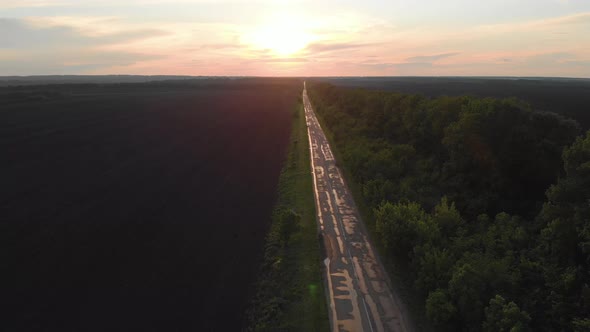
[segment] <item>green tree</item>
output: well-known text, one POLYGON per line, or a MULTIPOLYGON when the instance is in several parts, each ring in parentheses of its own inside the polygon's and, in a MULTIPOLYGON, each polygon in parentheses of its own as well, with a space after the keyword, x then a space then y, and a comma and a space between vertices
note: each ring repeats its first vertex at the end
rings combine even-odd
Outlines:
POLYGON ((449 204, 447 197, 446 196, 441 199, 439 204, 435 208, 433 217, 435 222, 439 227, 441 231, 441 237, 446 238, 453 236, 459 227, 461 227, 464 223, 459 212, 456 208, 454 203, 449 204))
POLYGON ((482 239, 486 253, 495 257, 503 257, 507 255, 513 255, 517 253, 526 246, 527 240, 528 240, 526 232, 523 226, 524 222, 516 216, 512 217, 506 213, 503 212, 496 215, 494 222, 487 227, 482 239))
POLYGON ((449 293, 453 301, 456 305, 463 325, 469 329, 473 329, 481 324, 481 320, 483 315, 483 308, 482 297, 486 287, 486 283, 481 272, 469 263, 464 263, 457 265, 449 282, 449 293))
POLYGON ((590 318, 577 318, 572 321, 572 324, 574 332, 586 332, 590 331, 590 318))
POLYGON ((378 208, 374 210, 377 230, 385 246, 390 250, 394 250, 394 254, 400 257, 405 257, 412 252, 414 245, 416 245, 421 227, 421 224, 425 223, 430 217, 424 211, 419 204, 413 202, 393 204, 389 202, 384 202, 378 208))
POLYGON ((445 290, 441 289, 437 289, 437 290, 430 292, 426 300, 426 313, 429 320, 439 327, 446 328, 454 318, 456 314, 457 310, 453 303, 451 302, 450 298, 445 290))
POLYGON ((280 237, 280 242, 283 246, 287 246, 290 238, 292 234, 296 232, 300 225, 301 216, 292 209, 284 208, 279 208, 274 213, 274 217, 278 226, 278 233, 280 237))
POLYGON ((507 302, 501 295, 497 295, 490 300, 488 307, 485 308, 485 313, 486 319, 482 326, 483 331, 490 332, 520 332, 528 330, 528 324, 531 319, 529 315, 525 312, 520 310, 520 308, 513 302, 507 302))
POLYGON ((548 202, 544 206, 539 218, 542 223, 546 225, 543 232, 545 254, 550 254, 555 263, 566 264, 582 263, 586 265, 590 264, 590 206, 589 202, 590 198, 590 130, 585 137, 579 137, 572 146, 564 150, 563 158, 566 177, 561 180, 547 191, 548 202))
POLYGON ((418 264, 419 264, 415 285, 418 289, 426 293, 434 289, 439 288, 446 287, 450 278, 450 274, 452 267, 456 261, 448 249, 441 249, 430 245, 426 245, 420 248, 421 253, 418 264))

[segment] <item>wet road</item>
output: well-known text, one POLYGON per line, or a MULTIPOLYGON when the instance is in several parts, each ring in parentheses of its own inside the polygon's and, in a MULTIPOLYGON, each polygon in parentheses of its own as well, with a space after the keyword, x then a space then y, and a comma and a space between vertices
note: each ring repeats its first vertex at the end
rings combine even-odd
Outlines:
POLYGON ((368 238, 365 227, 361 223, 360 217, 351 194, 344 181, 340 171, 336 166, 332 151, 313 111, 304 84, 303 99, 310 143, 317 216, 326 251, 324 278, 328 295, 331 327, 333 331, 410 331, 407 322, 404 318, 398 297, 393 294, 387 282, 387 276, 381 263, 377 260, 375 251, 368 238))

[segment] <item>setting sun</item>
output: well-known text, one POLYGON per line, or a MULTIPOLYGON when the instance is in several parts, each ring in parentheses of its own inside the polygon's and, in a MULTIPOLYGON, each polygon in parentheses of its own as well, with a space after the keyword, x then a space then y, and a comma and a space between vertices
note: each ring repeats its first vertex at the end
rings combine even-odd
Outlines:
POLYGON ((244 35, 244 42, 255 48, 260 49, 268 50, 277 56, 289 56, 297 53, 304 49, 312 40, 312 36, 306 32, 302 24, 302 20, 289 15, 276 16, 261 24, 248 34, 244 35))

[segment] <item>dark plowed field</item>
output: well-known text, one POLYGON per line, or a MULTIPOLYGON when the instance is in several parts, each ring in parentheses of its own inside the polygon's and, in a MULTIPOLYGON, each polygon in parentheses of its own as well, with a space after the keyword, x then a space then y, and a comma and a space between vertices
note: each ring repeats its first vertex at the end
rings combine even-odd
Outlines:
POLYGON ((286 154, 293 107, 300 92, 300 82, 284 80, 251 80, 175 83, 4 88, 0 92, 0 217, 1 274, 0 299, 2 305, 1 330, 104 331, 123 330, 162 331, 240 330, 243 310, 256 274, 272 207, 279 173, 286 154))

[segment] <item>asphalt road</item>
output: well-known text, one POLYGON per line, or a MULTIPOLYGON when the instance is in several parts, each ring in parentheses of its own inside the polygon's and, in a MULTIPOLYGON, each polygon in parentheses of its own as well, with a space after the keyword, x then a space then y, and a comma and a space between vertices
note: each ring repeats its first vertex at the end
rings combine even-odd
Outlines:
POLYGON ((410 331, 399 297, 392 292, 387 275, 371 244, 351 194, 345 183, 337 166, 328 142, 314 113, 304 84, 303 96, 311 153, 311 160, 318 222, 326 250, 324 277, 330 308, 330 321, 333 331, 410 331))

